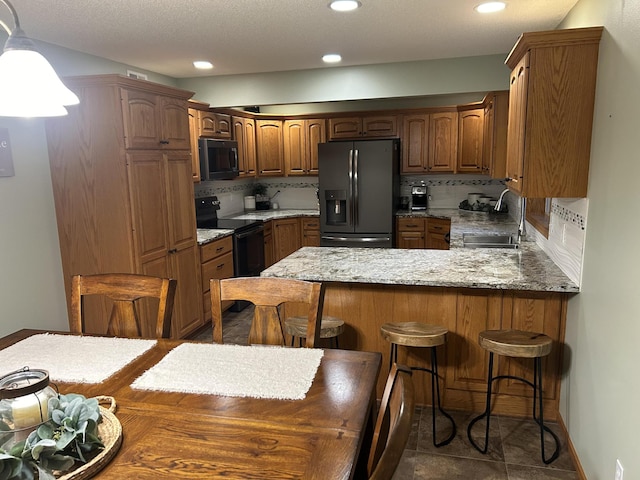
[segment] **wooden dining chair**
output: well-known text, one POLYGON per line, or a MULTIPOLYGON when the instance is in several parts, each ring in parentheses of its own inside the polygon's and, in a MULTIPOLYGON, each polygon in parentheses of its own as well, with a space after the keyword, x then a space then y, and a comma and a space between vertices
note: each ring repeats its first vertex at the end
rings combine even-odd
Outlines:
POLYGON ((312 332, 307 334, 306 347, 312 348, 317 345, 320 338, 320 324, 324 295, 324 288, 322 283, 291 279, 264 277, 239 277, 226 279, 210 279, 210 289, 212 309, 213 341, 217 343, 223 343, 222 318, 222 301, 246 300, 255 305, 254 313, 247 344, 285 345, 285 337, 279 307, 286 302, 307 303, 309 307, 307 318, 307 332, 312 332))
POLYGON ((414 392, 412 380, 412 373, 411 368, 393 363, 391 368, 384 391, 374 431, 367 467, 368 476, 369 480, 390 480, 395 472, 407 443, 411 431, 414 408, 414 392))
POLYGON ((112 274, 76 275, 72 277, 71 302, 71 313, 70 330, 75 333, 85 333, 85 322, 83 310, 83 298, 88 295, 103 295, 112 300, 113 304, 106 333, 110 335, 126 337, 138 337, 142 336, 138 313, 135 302, 142 298, 157 298, 159 302, 154 332, 156 338, 170 338, 171 319, 177 282, 175 279, 162 278, 143 275, 114 273, 112 274))

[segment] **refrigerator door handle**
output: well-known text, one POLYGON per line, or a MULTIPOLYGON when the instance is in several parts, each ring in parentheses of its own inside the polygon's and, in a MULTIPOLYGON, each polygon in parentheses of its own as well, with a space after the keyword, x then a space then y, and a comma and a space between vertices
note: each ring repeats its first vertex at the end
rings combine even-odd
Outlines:
POLYGON ((354 164, 353 160, 354 156, 354 149, 349 150, 348 164, 349 186, 349 204, 348 211, 349 217, 348 225, 353 227, 354 223, 354 193, 353 189, 354 181, 354 164))
POLYGON ((358 219, 359 204, 358 187, 358 164, 359 150, 355 149, 353 154, 354 174, 353 182, 354 186, 354 211, 353 220, 354 226, 357 226, 359 222, 358 219))

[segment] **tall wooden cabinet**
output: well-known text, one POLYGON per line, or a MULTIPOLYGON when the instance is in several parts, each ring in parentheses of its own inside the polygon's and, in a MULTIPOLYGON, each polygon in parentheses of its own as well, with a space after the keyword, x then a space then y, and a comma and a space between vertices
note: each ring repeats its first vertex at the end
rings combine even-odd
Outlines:
MULTIPOLYGON (((187 100, 193 93, 153 83, 114 75, 68 78, 67 85, 80 97, 80 105, 72 110, 68 116, 47 120, 47 137, 65 286, 69 302, 71 275, 118 272, 147 274, 178 279, 171 333, 174 338, 184 337, 203 324, 200 266, 196 235, 188 109, 187 100)), ((105 333, 110 308, 104 300, 89 299, 86 304, 87 330, 93 333, 105 333)), ((154 320, 142 306, 142 334, 152 336, 154 320)))
POLYGON ((526 33, 520 37, 505 62, 512 70, 510 81, 509 114, 507 145, 507 176, 511 179, 507 185, 521 196, 534 198, 557 197, 586 197, 587 191, 599 43, 603 27, 585 28, 526 33))
POLYGON ((479 108, 466 109, 459 112, 458 117, 458 137, 457 166, 456 171, 459 173, 482 173, 483 152, 484 130, 484 107, 477 107, 479 108))
POLYGON ((257 142, 256 146, 258 171, 259 176, 284 176, 284 169, 282 124, 282 120, 276 119, 260 119, 256 121, 256 138, 257 142))
POLYGON ((492 177, 502 179, 506 177, 507 140, 509 91, 490 92, 484 100, 484 133, 483 150, 482 173, 492 177))

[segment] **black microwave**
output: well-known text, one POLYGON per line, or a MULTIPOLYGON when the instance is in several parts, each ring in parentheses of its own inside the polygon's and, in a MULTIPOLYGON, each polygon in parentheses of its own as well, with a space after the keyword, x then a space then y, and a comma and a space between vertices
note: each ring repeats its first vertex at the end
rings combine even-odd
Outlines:
POLYGON ((226 141, 201 137, 198 141, 198 145, 200 169, 200 177, 202 181, 209 180, 230 179, 239 176, 238 159, 238 144, 234 141, 226 141))

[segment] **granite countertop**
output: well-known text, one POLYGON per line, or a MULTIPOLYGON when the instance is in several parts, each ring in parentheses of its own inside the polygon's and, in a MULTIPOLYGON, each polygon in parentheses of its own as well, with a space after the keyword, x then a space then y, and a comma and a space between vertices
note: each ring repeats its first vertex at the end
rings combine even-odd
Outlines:
POLYGON ((462 248, 462 233, 517 233, 517 223, 507 215, 491 215, 479 212, 468 212, 455 209, 431 209, 419 212, 399 211, 397 216, 451 218, 451 250, 339 248, 319 247, 305 247, 261 272, 263 276, 279 277, 332 282, 453 287, 577 293, 579 289, 534 242, 522 241, 519 249, 510 249, 462 248))
MULTIPOLYGON (((269 221, 275 219, 287 218, 304 216, 309 217, 319 217, 319 211, 312 209, 287 209, 283 210, 260 210, 235 214, 224 218, 234 219, 255 220, 269 221)), ((213 241, 233 234, 233 230, 225 229, 197 229, 197 240, 199 245, 203 245, 213 241)))

